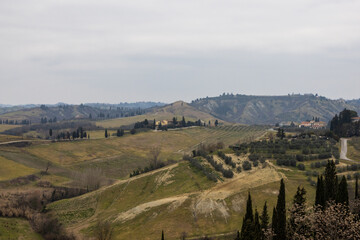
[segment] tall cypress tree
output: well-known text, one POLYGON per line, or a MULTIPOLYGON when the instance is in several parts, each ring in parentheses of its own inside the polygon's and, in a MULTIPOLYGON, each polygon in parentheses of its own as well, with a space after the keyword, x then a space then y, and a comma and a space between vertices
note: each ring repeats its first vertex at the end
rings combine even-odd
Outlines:
POLYGON ((346 176, 343 176, 339 185, 338 193, 337 197, 336 202, 339 203, 343 204, 347 206, 349 205, 348 191, 347 186, 347 181, 345 177, 346 176))
POLYGON ((246 211, 243 221, 243 223, 241 233, 241 240, 252 240, 253 238, 254 231, 253 224, 254 220, 252 206, 252 202, 250 193, 249 191, 248 197, 246 211))
POLYGON ((293 207, 290 213, 288 228, 288 234, 290 238, 295 233, 300 231, 301 233, 301 228, 302 226, 298 224, 295 220, 297 217, 301 216, 305 216, 305 211, 306 207, 305 202, 306 204, 306 199, 305 194, 306 196, 306 191, 303 186, 301 189, 299 185, 293 201, 293 207))
POLYGON ((355 199, 358 199, 359 198, 358 187, 359 189, 358 184, 358 175, 356 175, 355 188, 355 199))
POLYGON ((318 178, 316 190, 316 194, 315 205, 318 205, 322 207, 323 209, 325 206, 325 198, 324 187, 323 176, 318 177, 318 178))
POLYGON ((281 179, 279 193, 276 207, 276 211, 277 217, 276 215, 277 220, 277 224, 276 228, 274 228, 275 237, 273 238, 276 240, 286 240, 286 211, 285 192, 285 186, 284 181, 285 180, 281 179))
POLYGON ((265 239, 264 232, 265 231, 267 230, 269 223, 269 217, 267 209, 267 203, 265 200, 265 202, 262 213, 260 217, 261 223, 261 231, 262 229, 261 235, 261 239, 265 239))
POLYGON ((275 229, 279 228, 278 227, 277 214, 276 208, 274 206, 273 210, 272 221, 272 227, 271 225, 272 229, 272 232, 275 233, 275 229))
POLYGON ((325 173, 325 185, 324 183, 325 189, 325 202, 329 201, 330 200, 334 200, 336 199, 335 192, 336 171, 336 167, 334 161, 330 160, 332 161, 329 160, 326 166, 325 173))
POLYGON ((237 231, 237 238, 236 236, 235 240, 240 240, 240 233, 241 232, 237 231))
POLYGON ((162 229, 162 235, 161 240, 162 240, 166 239, 164 237, 164 231, 162 229))
POLYGON ((260 223, 259 219, 259 215, 257 209, 255 209, 254 224, 254 232, 253 239, 256 240, 261 240, 262 238, 262 232, 260 223))

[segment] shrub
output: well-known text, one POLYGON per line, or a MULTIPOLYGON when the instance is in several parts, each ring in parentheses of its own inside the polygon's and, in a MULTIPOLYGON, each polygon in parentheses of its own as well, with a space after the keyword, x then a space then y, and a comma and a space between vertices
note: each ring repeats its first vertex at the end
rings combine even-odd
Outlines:
POLYGON ((297 166, 299 170, 304 171, 305 169, 305 165, 301 163, 299 164, 297 165, 299 166, 297 166))
POLYGON ((248 161, 244 161, 242 165, 242 168, 246 171, 253 169, 252 168, 251 163, 248 161))

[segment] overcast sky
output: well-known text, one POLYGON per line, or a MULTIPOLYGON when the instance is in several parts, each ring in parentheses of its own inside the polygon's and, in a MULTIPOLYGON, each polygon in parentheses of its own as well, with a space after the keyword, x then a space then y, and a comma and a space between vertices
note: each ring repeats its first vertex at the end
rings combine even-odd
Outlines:
POLYGON ((143 100, 169 102, 177 100, 189 101, 200 97, 215 96, 224 92, 259 95, 282 95, 290 93, 317 93, 326 97, 351 99, 360 97, 360 1, 336 0, 271 0, 202 0, 26 0, 0 0, 0 104, 37 103, 130 102, 143 100))

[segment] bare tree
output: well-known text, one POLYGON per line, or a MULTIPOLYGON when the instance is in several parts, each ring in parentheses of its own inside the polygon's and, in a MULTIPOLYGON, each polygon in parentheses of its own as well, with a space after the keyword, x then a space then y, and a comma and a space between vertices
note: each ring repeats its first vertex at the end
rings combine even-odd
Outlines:
POLYGON ((154 167, 155 168, 157 167, 159 159, 159 155, 161 154, 161 147, 159 146, 153 146, 150 150, 150 165, 154 167))

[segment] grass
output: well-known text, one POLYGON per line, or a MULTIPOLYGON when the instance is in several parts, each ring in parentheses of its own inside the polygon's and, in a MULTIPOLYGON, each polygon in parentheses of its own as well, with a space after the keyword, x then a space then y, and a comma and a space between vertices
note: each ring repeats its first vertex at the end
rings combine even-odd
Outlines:
POLYGON ((30 168, 21 164, 17 163, 0 156, 0 166, 1 164, 0 171, 0 181, 8 180, 16 178, 22 176, 24 176, 32 174, 36 172, 38 172, 38 170, 33 168, 30 168))
MULTIPOLYGON (((174 130, 172 131, 161 131, 157 132, 151 131, 138 133, 134 135, 127 134, 122 137, 111 137, 107 139, 92 139, 93 135, 90 131, 91 139, 89 140, 49 143, 51 142, 35 144, 22 149, 20 154, 27 154, 45 162, 50 161, 61 166, 72 169, 80 170, 92 167, 102 168, 105 173, 110 177, 119 178, 126 176, 135 169, 139 167, 144 167, 148 165, 150 149, 154 146, 161 146, 161 152, 160 159, 164 161, 169 159, 180 160, 185 152, 187 153, 194 149, 200 142, 207 143, 213 143, 219 141, 223 141, 226 145, 255 136, 262 136, 265 132, 265 128, 261 127, 241 126, 232 127, 220 127, 216 128, 198 127, 174 130)), ((98 134, 102 135, 103 131, 99 131, 98 134)))
POLYGON ((3 142, 13 141, 17 140, 21 140, 23 139, 22 137, 9 135, 0 134, 0 143, 3 142))
MULTIPOLYGON (((264 202, 267 201, 269 213, 271 217, 273 205, 275 207, 279 186, 279 181, 262 184, 256 187, 251 187, 251 183, 245 182, 237 182, 238 187, 234 186, 235 192, 223 200, 213 199, 207 203, 207 196, 217 189, 216 184, 208 180, 202 173, 190 168, 187 162, 182 162, 179 166, 169 170, 161 171, 152 175, 144 176, 129 182, 126 181, 108 188, 76 198, 59 201, 51 204, 48 208, 56 214, 63 223, 70 228, 82 229, 81 232, 88 236, 92 235, 93 227, 99 219, 113 221, 115 239, 157 239, 164 229, 166 239, 179 239, 181 232, 187 232, 188 237, 233 232, 240 229, 245 208, 248 190, 251 191, 254 208, 261 212, 264 202), (187 198, 177 208, 172 201, 150 207, 153 202, 158 200, 176 196, 182 196, 186 194, 187 198), (203 199, 206 203, 202 205, 214 210, 209 213, 194 212, 194 206, 200 204, 199 199, 203 199), (125 221, 116 220, 120 215, 132 213, 133 209, 138 209, 145 204, 144 209, 137 214, 125 221), (159 185, 159 179, 168 174, 170 177, 164 182, 159 185), (250 184, 248 189, 243 186, 250 184), (223 208, 228 215, 224 215, 223 208)), ((315 197, 315 188, 309 185, 303 172, 298 171, 294 168, 287 170, 277 170, 285 176, 287 207, 291 207, 291 202, 298 186, 303 185, 307 191, 308 205, 312 207, 315 197)))
POLYGON ((30 225, 29 222, 23 219, 15 218, 4 218, 0 217, 0 239, 5 239, 14 240, 18 239, 27 240, 39 240, 43 239, 40 235, 36 233, 32 230, 30 225))
POLYGON ((348 149, 347 156, 348 158, 356 161, 360 161, 360 137, 352 137, 348 142, 348 149))
POLYGON ((1 132, 11 129, 19 127, 23 126, 21 125, 14 125, 10 124, 12 125, 6 124, 0 124, 0 132, 1 132))

